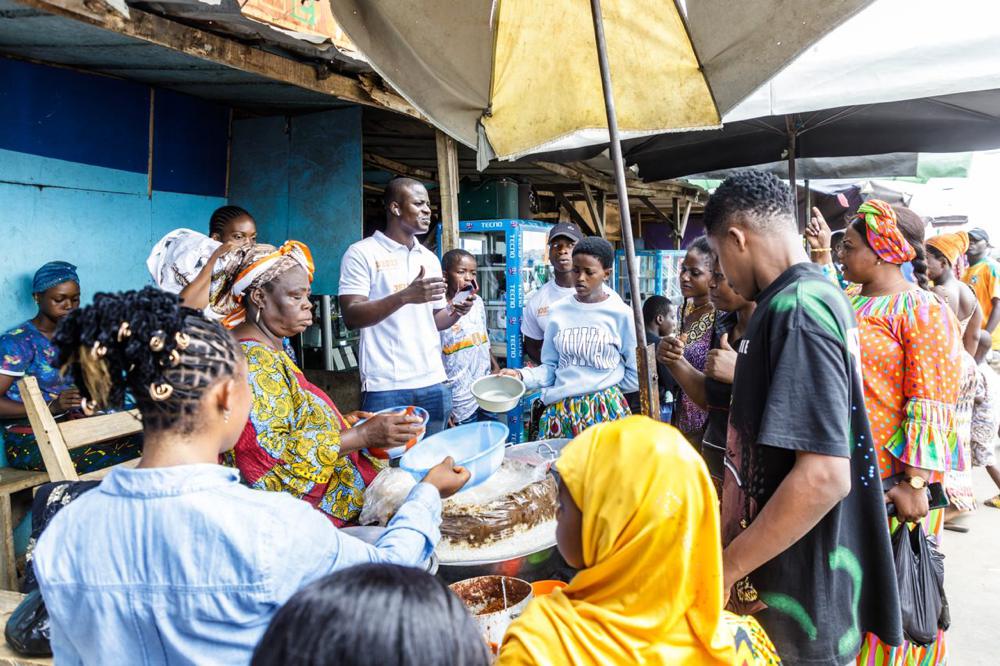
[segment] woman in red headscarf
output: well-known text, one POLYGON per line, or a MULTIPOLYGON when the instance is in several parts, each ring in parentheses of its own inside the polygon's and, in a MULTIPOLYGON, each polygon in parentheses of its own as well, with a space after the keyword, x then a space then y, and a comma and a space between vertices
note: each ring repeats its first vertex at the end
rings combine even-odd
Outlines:
MULTIPOLYGON (((916 522, 927 534, 939 537, 943 523, 943 510, 929 511, 926 483, 941 481, 955 451, 955 423, 962 367, 962 349, 957 320, 949 307, 934 294, 904 279, 900 266, 917 258, 916 239, 910 241, 901 231, 895 211, 885 202, 871 199, 860 207, 857 215, 847 227, 841 254, 845 278, 855 285, 848 291, 858 321, 865 400, 883 485, 888 488, 885 499, 895 505, 896 517, 890 519, 890 530, 907 529, 907 524, 916 522)), ((900 647, 885 645, 872 635, 867 636, 857 663, 932 666, 947 662, 943 631, 936 642, 925 647, 904 642, 900 647)))

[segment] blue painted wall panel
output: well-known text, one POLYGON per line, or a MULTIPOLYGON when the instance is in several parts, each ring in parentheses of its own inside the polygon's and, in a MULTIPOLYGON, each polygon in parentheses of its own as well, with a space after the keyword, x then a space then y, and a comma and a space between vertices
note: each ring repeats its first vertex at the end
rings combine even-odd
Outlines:
POLYGON ((199 99, 165 90, 157 90, 155 97, 153 156, 153 190, 212 196, 224 196, 228 139, 229 109, 199 99))
POLYGON ((359 107, 293 117, 238 120, 233 127, 230 202, 246 208, 257 218, 260 241, 277 244, 291 238, 307 243, 311 248, 317 268, 313 291, 318 294, 336 294, 339 280, 340 260, 349 245, 362 237, 362 168, 361 113, 359 107))
POLYGON ((258 226, 258 238, 260 242, 278 244, 288 239, 289 199, 288 166, 290 145, 286 131, 286 117, 267 117, 235 120, 233 124, 232 151, 229 197, 230 203, 247 209, 256 219, 258 226))
MULTIPOLYGON (((30 292, 30 277, 41 264, 58 258, 79 265, 85 302, 97 291, 136 288, 150 282, 145 262, 153 243, 168 231, 181 226, 207 231, 209 214, 226 201, 221 197, 155 191, 148 195, 148 88, 115 80, 0 58, 0 247, 5 253, 0 269, 0 331, 35 314, 30 292)), ((179 147, 163 151, 163 162, 190 180, 180 186, 223 193, 225 178, 226 123, 217 122, 229 112, 199 101, 176 100, 169 108, 173 121, 160 127, 162 143, 179 147), (187 131, 201 116, 216 116, 210 133, 187 131)))
POLYGON ((106 77, 81 74, 70 70, 0 58, 0 148, 46 157, 121 170, 143 173, 147 172, 148 148, 149 87, 106 77))
POLYGON ((289 237, 308 241, 317 267, 313 290, 321 294, 337 294, 341 259, 349 246, 362 238, 362 223, 363 161, 361 139, 361 108, 352 108, 297 117, 291 127, 291 153, 289 165, 289 237))

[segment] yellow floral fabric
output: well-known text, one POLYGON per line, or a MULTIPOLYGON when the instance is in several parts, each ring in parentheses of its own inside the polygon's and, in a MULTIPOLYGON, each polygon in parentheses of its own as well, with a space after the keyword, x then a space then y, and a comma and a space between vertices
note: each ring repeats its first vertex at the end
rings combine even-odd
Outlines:
POLYGON ((247 484, 255 488, 288 493, 307 501, 340 523, 356 521, 361 509, 365 482, 359 466, 377 471, 380 463, 374 459, 358 455, 344 456, 340 454, 341 430, 348 427, 329 398, 309 382, 288 355, 255 341, 241 341, 247 360, 253 400, 248 424, 237 446, 223 457, 225 462, 239 468, 247 484))

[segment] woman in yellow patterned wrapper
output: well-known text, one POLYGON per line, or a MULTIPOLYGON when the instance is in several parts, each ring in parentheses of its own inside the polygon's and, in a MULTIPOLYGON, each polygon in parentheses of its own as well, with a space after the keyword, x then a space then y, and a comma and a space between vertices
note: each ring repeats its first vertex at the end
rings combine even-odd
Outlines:
POLYGON ((381 469, 381 463, 364 450, 371 446, 387 447, 401 445, 418 434, 420 418, 399 414, 375 416, 359 413, 343 416, 324 392, 309 382, 285 349, 284 340, 298 334, 312 324, 311 284, 314 268, 309 248, 296 241, 288 241, 279 248, 259 243, 233 251, 238 255, 218 264, 225 267, 212 278, 213 306, 227 315, 224 322, 240 342, 246 355, 253 400, 248 422, 234 449, 223 456, 223 462, 239 469, 245 483, 254 488, 291 493, 315 506, 339 527, 355 521, 361 510, 364 489, 381 469), (360 427, 350 428, 350 424, 369 417, 360 427))
POLYGON ((499 654, 498 666, 619 664, 768 666, 781 663, 769 639, 755 619, 725 612, 717 496, 702 458, 676 429, 641 415, 589 427, 563 450, 556 466, 560 478, 557 545, 568 564, 580 570, 567 587, 532 601, 507 632, 499 654))

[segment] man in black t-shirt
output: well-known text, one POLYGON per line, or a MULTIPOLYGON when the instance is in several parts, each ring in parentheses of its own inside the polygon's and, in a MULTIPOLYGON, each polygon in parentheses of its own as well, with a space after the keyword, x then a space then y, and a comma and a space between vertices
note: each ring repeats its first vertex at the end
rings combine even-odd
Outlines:
POLYGON ((891 645, 902 642, 899 602, 883 495, 863 399, 857 332, 853 312, 843 293, 806 258, 793 215, 788 187, 772 175, 744 170, 727 179, 710 198, 703 215, 708 237, 733 290, 758 304, 739 346, 727 439, 722 505, 724 575, 732 609, 755 614, 777 647, 783 663, 837 666, 855 662, 865 632, 872 632, 891 645))

